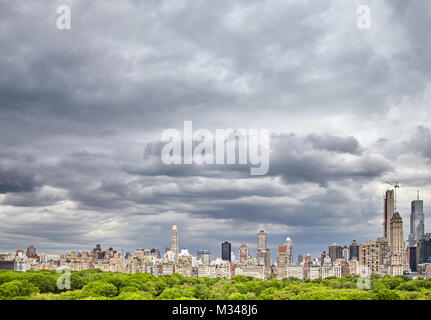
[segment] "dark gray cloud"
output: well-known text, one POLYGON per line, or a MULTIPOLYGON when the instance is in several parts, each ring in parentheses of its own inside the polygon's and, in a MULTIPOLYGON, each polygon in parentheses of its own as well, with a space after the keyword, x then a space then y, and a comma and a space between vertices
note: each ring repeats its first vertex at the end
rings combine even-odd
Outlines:
POLYGON ((13 193, 25 192, 29 191, 33 191, 38 184, 35 180, 33 175, 27 173, 21 172, 16 169, 7 169, 0 167, 0 194, 13 193))
POLYGON ((314 148, 318 149, 331 151, 343 153, 349 153, 355 155, 361 154, 361 149, 358 140, 352 136, 348 137, 339 137, 327 134, 323 135, 313 134, 307 135, 307 141, 311 142, 314 148))

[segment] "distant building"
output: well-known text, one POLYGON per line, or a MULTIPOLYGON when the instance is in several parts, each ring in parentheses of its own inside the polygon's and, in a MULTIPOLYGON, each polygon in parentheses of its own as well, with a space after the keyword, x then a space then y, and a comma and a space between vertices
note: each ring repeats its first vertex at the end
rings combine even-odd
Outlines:
POLYGON ((293 256, 293 243, 290 237, 287 237, 285 241, 286 250, 288 259, 288 263, 294 263, 293 256))
POLYGON ((0 260, 0 270, 14 270, 15 268, 15 263, 14 261, 0 260))
POLYGON ((202 260, 202 262, 206 264, 210 264, 211 260, 211 254, 209 250, 198 250, 197 253, 197 259, 200 260, 198 259, 202 260))
POLYGON ((397 211, 392 217, 390 222, 389 243, 389 275, 392 276, 403 275, 404 267, 404 253, 405 255, 404 246, 403 219, 397 211))
POLYGON ((302 264, 303 262, 303 257, 300 253, 298 256, 298 264, 302 264))
POLYGON ((179 258, 178 257, 178 251, 179 253, 178 244, 178 230, 176 225, 175 224, 172 228, 171 235, 171 250, 174 254, 175 259, 179 258))
POLYGON ((387 267, 389 259, 389 244, 386 238, 382 237, 381 237, 377 239, 377 243, 379 244, 380 256, 381 275, 387 274, 387 267))
POLYGON ((32 245, 31 245, 27 248, 26 255, 29 258, 35 258, 37 257, 36 248, 32 245))
POLYGON ((418 264, 421 264, 428 263, 428 260, 431 259, 431 233, 427 233, 423 238, 419 240, 418 245, 417 258, 418 264))
POLYGON ((384 233, 383 238, 384 236, 387 240, 388 238, 388 243, 390 243, 390 234, 389 229, 390 225, 390 221, 392 217, 395 212, 395 207, 394 190, 387 190, 385 194, 384 201, 384 233))
POLYGON ((419 191, 418 193, 417 200, 412 201, 411 204, 410 226, 409 243, 409 247, 411 247, 421 239, 424 237, 424 219, 423 204, 423 200, 419 200, 419 191))
POLYGON ((334 263, 336 259, 342 258, 342 247, 337 245, 335 242, 332 246, 329 246, 329 255, 331 259, 331 262, 334 263))
POLYGON ((286 266, 286 276, 287 278, 291 278, 304 279, 304 270, 302 266, 292 263, 286 266))
POLYGON ((240 264, 244 264, 247 263, 248 258, 249 254, 248 247, 246 244, 247 243, 242 243, 239 249, 239 254, 240 264))
POLYGON ((223 242, 225 243, 222 243, 222 260, 225 261, 231 261, 231 243, 227 242, 223 242))
POLYGON ((18 250, 14 261, 14 270, 17 271, 25 272, 30 269, 30 263, 29 259, 24 253, 22 250, 18 250))
POLYGON ((360 256, 359 263, 360 267, 367 267, 370 273, 375 274, 380 274, 381 269, 380 260, 380 244, 372 241, 369 241, 364 244, 360 244, 360 256))
POLYGON ((345 245, 342 250, 342 257, 345 261, 349 261, 350 259, 349 248, 345 245))
POLYGON ((324 259, 321 269, 321 278, 324 279, 328 277, 332 277, 334 276, 334 272, 333 265, 331 257, 327 256, 324 259))
POLYGON ((267 273, 265 269, 265 266, 253 265, 244 265, 240 266, 235 267, 235 275, 239 275, 248 276, 259 279, 268 279, 267 273))
POLYGON ((360 267, 359 260, 355 257, 353 257, 349 262, 349 270, 351 275, 360 275, 360 267))
POLYGON ((417 254, 418 248, 416 244, 413 246, 408 248, 409 259, 409 263, 410 269, 412 272, 417 272, 417 254))
POLYGON ((352 240, 352 241, 349 247, 349 260, 352 260, 355 256, 359 261, 359 244, 355 241, 357 240, 352 240))
POLYGON ((257 250, 260 251, 264 251, 267 247, 267 235, 264 230, 260 230, 258 233, 257 238, 257 250))
POLYGON ((267 235, 264 230, 260 230, 258 233, 257 238, 257 259, 258 265, 262 265, 266 267, 266 268, 270 268, 271 266, 271 254, 270 249, 267 248, 267 235))

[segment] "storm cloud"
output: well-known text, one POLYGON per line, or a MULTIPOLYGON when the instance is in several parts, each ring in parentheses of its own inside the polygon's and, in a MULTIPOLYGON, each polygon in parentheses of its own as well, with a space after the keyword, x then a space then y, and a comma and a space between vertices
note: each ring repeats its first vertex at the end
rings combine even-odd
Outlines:
MULTIPOLYGON (((420 189, 425 202, 425 216, 431 191, 431 115, 429 111, 431 66, 429 29, 431 22, 431 6, 427 1, 367 0, 360 3, 371 5, 372 30, 359 30, 356 25, 358 3, 341 1, 230 1, 202 2, 190 0, 62 1, 72 8, 72 30, 57 30, 57 1, 2 0, 0 6, 0 219, 0 251, 14 250, 33 244, 41 251, 57 253, 73 249, 88 249, 99 243, 121 249, 168 247, 171 225, 179 225, 180 245, 191 250, 210 249, 217 257, 222 241, 232 241, 234 250, 244 241, 255 248, 257 229, 265 228, 272 251, 288 236, 293 238, 295 254, 318 254, 334 242, 366 241, 382 235, 382 197, 387 181, 401 183, 398 205, 408 230, 409 203, 420 189), (271 129, 269 174, 261 177, 250 176, 248 165, 164 165, 160 160, 161 132, 169 128, 182 129, 184 121, 193 121, 193 128, 271 129)), ((426 230, 430 230, 430 219, 426 219, 426 230)))

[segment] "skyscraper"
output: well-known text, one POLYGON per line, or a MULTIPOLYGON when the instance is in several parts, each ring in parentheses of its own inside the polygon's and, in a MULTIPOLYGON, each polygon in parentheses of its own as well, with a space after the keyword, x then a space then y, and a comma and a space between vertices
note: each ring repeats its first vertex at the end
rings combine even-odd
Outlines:
POLYGON ((268 250, 267 245, 267 235, 264 230, 260 230, 258 233, 257 238, 257 257, 258 265, 263 265, 267 267, 270 267, 271 261, 269 248, 268 250))
POLYGON ((384 237, 388 239, 388 243, 390 243, 390 234, 389 229, 390 221, 392 217, 395 212, 395 205, 394 190, 387 190, 384 199, 384 237))
POLYGON ((345 245, 342 250, 342 256, 344 260, 349 261, 350 259, 349 248, 345 245))
POLYGON ((179 258, 178 257, 178 230, 176 225, 175 224, 172 228, 171 237, 171 250, 174 254, 175 259, 179 258))
POLYGON ((352 241, 349 247, 349 257, 351 261, 354 257, 356 257, 359 262, 359 244, 355 241, 357 240, 352 240, 352 241))
POLYGON ((342 258, 342 247, 337 245, 335 242, 332 246, 329 246, 329 255, 331 259, 332 263, 334 263, 336 259, 342 258))
POLYGON ((294 263, 293 256, 293 243, 290 237, 287 237, 285 241, 286 251, 287 253, 288 263, 294 263))
POLYGON ((389 253, 390 255, 389 248, 389 244, 386 237, 381 237, 377 239, 377 243, 379 244, 380 250, 380 264, 383 273, 386 273, 387 269, 387 267, 386 269, 389 259, 389 253))
POLYGON ((246 244, 247 243, 242 243, 239 249, 239 254, 240 264, 245 264, 247 262, 248 258, 248 248, 246 244))
POLYGON ((392 276, 403 275, 404 253, 405 255, 404 247, 404 243, 403 222, 400 215, 397 211, 390 220, 389 240, 389 248, 390 256, 389 275, 392 276))
POLYGON ((222 260, 225 261, 231 261, 231 243, 227 242, 222 243, 222 260))
POLYGON ((260 251, 266 250, 267 246, 267 237, 266 233, 262 230, 261 229, 258 233, 257 240, 257 250, 260 251))
POLYGON ((412 272, 416 272, 417 270, 417 261, 418 259, 417 254, 418 248, 416 243, 414 246, 410 247, 408 251, 409 257, 409 262, 410 268, 412 272))
POLYGON ((412 201, 411 204, 410 226, 409 245, 411 247, 421 239, 424 235, 424 221, 423 204, 423 200, 419 200, 419 191, 418 193, 417 200, 412 201))
POLYGON ((417 260, 418 264, 428 263, 427 262, 430 258, 431 260, 431 233, 427 233, 423 238, 419 240, 419 245, 417 251, 417 260))

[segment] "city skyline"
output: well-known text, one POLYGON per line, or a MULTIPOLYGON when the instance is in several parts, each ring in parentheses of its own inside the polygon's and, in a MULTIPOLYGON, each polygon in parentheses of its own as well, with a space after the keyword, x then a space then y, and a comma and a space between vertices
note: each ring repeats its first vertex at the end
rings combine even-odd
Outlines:
MULTIPOLYGON (((288 234, 285 241, 278 243, 273 250, 267 245, 267 232, 261 229, 257 233, 257 239, 256 246, 251 242, 242 241, 238 247, 233 245, 232 241, 226 240, 221 244, 222 251, 219 256, 216 250, 208 248, 216 248, 213 246, 201 247, 195 250, 185 247, 179 246, 179 234, 177 225, 173 225, 171 229, 171 237, 170 246, 160 247, 153 246, 145 247, 142 246, 125 250, 130 253, 140 249, 155 250, 160 250, 161 253, 169 249, 173 252, 176 258, 181 250, 188 250, 190 254, 199 256, 199 251, 210 252, 212 258, 223 258, 223 248, 224 244, 229 245, 230 252, 240 261, 240 250, 243 245, 246 245, 248 254, 253 255, 255 259, 259 259, 259 252, 268 248, 271 254, 270 258, 273 263, 276 259, 277 252, 276 248, 283 244, 287 246, 289 255, 291 257, 291 261, 295 261, 298 256, 302 256, 310 255, 313 259, 319 256, 322 251, 326 252, 325 246, 319 253, 314 255, 309 252, 299 252, 298 249, 289 249, 293 243, 293 248, 301 247, 298 243, 294 243, 288 234), (254 246, 257 249, 253 250, 254 246)), ((422 216, 422 223, 424 218, 423 207, 424 200, 419 198, 419 191, 417 191, 417 198, 411 201, 411 211, 409 215, 409 219, 403 219, 404 233, 403 245, 407 243, 412 247, 421 237, 413 238, 406 230, 413 230, 410 227, 406 229, 405 225, 405 221, 411 221, 412 217, 419 212, 422 216), (420 203, 420 209, 417 210, 418 202, 420 203)), ((341 250, 337 253, 331 252, 331 244, 328 243, 329 250, 327 252, 331 255, 333 263, 337 257, 344 257, 342 244, 349 249, 350 242, 335 242, 332 244, 341 250)), ((383 214, 383 227, 385 223, 387 201, 386 196, 394 189, 388 189, 385 193, 383 214)), ((378 242, 381 237, 387 238, 388 243, 390 243, 389 230, 386 235, 386 228, 383 228, 383 234, 377 234, 375 238, 378 242)), ((370 239, 362 241, 356 241, 361 237, 355 237, 353 234, 352 243, 365 243, 369 241, 374 241, 374 239, 370 239)), ((65 252, 78 251, 85 251, 85 249, 70 249, 60 253, 51 253, 49 254, 59 256, 65 252)), ((421 236, 423 237, 427 232, 425 228, 421 236)), ((395 211, 395 206, 391 205, 391 210, 395 211)), ((108 245, 106 248, 115 248, 117 247, 108 245)), ((24 249, 22 248, 17 248, 11 251, 24 249)), ((32 243, 28 248, 34 248, 32 243)), ((399 213, 398 210, 394 213, 399 213)), ((125 249, 121 248, 123 252, 125 249)))

